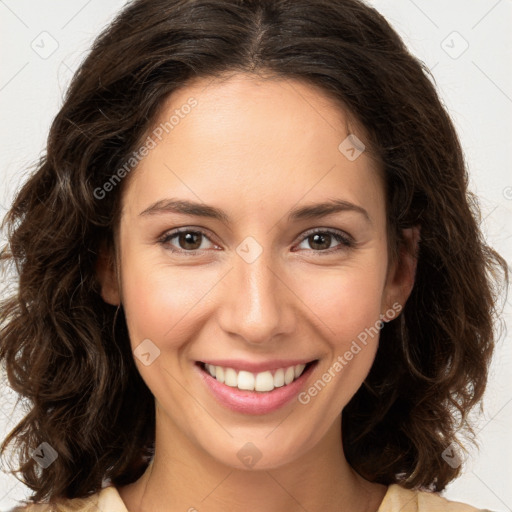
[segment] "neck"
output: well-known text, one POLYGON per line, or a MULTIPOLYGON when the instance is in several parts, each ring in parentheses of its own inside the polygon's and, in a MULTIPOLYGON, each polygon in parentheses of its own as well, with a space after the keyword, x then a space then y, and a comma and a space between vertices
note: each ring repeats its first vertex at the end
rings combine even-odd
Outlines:
POLYGON ((280 512, 284 510, 291 512, 302 512, 306 510, 321 510, 325 512, 376 512, 387 487, 369 482, 359 476, 348 464, 344 456, 341 439, 341 415, 334 423, 325 437, 312 449, 289 464, 270 469, 255 469, 241 470, 224 465, 193 443, 176 428, 165 424, 165 435, 157 415, 157 422, 154 458, 142 477, 134 483, 119 489, 120 494, 130 512, 146 512, 157 510, 164 512, 197 512, 206 509, 210 512, 223 512, 227 510, 243 510, 247 512, 280 512))

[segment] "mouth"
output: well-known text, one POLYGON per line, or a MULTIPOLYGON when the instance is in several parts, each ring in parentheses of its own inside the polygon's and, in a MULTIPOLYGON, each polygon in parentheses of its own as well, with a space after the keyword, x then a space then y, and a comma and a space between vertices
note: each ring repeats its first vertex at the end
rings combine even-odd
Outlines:
POLYGON ((249 414, 264 414, 272 412, 283 406, 299 394, 319 360, 315 360, 294 364, 287 364, 270 369, 263 369, 263 371, 251 371, 230 366, 199 361, 195 364, 204 383, 220 404, 234 411, 249 414))
POLYGON ((244 370, 239 370, 229 367, 199 362, 201 369, 219 382, 227 386, 237 388, 245 391, 270 392, 277 388, 289 385, 296 380, 316 362, 316 360, 303 364, 298 364, 256 373, 244 370))

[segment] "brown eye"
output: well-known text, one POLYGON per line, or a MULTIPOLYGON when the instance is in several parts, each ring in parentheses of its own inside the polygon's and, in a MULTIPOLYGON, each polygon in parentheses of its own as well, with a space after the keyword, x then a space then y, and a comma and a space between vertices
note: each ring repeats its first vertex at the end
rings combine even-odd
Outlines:
POLYGON ((321 234, 317 233, 309 236, 307 240, 310 240, 310 246, 314 249, 322 250, 329 249, 333 237, 329 234, 321 234))
POLYGON ((322 229, 318 229, 313 232, 307 233, 303 238, 301 244, 307 242, 310 248, 313 252, 330 254, 353 247, 355 244, 351 237, 341 232, 322 229), (338 246, 330 247, 333 241, 338 242, 338 246))
POLYGON ((194 254, 197 251, 207 249, 208 247, 202 247, 204 241, 206 240, 211 242, 205 233, 201 231, 193 230, 187 228, 183 229, 175 230, 164 235, 159 241, 163 245, 172 252, 190 253, 194 254))
POLYGON ((187 250, 194 250, 199 249, 201 244, 201 240, 202 234, 195 232, 187 232, 178 234, 178 241, 180 248, 187 250))

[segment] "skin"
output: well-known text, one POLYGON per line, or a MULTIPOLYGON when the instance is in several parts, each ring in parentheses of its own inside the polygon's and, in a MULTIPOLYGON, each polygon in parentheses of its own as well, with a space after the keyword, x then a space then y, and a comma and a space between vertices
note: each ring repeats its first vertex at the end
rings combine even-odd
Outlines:
MULTIPOLYGON (((340 107, 316 88, 295 80, 263 79, 235 73, 223 80, 198 80, 175 92, 162 108, 160 122, 166 120, 192 96, 199 102, 143 160, 125 183, 114 267, 103 254, 98 267, 104 301, 124 306, 133 350, 146 338, 159 348, 161 354, 147 367, 134 357, 141 375, 156 399, 156 445, 154 461, 139 480, 118 490, 129 512, 198 510, 212 512, 232 510, 280 512, 308 510, 366 512, 377 510, 388 488, 364 480, 346 462, 341 441, 341 411, 361 385, 371 367, 379 340, 377 335, 305 406, 294 400, 274 412, 257 416, 235 412, 219 404, 198 377, 194 362, 216 357, 261 361, 290 358, 319 360, 305 388, 319 379, 365 328, 372 326, 397 303, 404 306, 414 283, 415 259, 405 250, 393 265, 387 257, 386 220, 384 186, 377 166, 365 151, 352 162, 337 147, 348 136, 346 116, 340 107), (231 222, 169 212, 139 215, 155 202, 171 197, 205 203, 225 210, 231 222), (289 222, 286 217, 292 208, 339 198, 365 208, 371 221, 355 211, 343 211, 325 217, 289 222), (171 252, 190 248, 178 236, 162 244, 161 236, 178 227, 202 228, 207 236, 197 236, 196 255, 171 252), (356 241, 356 247, 346 247, 332 236, 316 242, 304 232, 314 228, 328 228, 348 234, 356 241), (249 264, 235 250, 250 235, 264 251, 249 264), (262 458, 250 469, 236 455, 248 441, 255 444, 262 458)), ((418 242, 416 230, 404 230, 405 239, 418 242)), ((353 126, 351 131, 364 141, 364 131, 353 126)))

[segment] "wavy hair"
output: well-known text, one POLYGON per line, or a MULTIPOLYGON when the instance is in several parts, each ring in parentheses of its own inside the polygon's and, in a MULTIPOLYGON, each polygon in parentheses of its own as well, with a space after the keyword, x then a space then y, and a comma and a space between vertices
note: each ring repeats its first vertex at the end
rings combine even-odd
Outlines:
POLYGON ((366 144, 380 164, 385 178, 388 243, 391 256, 399 254, 402 228, 421 226, 415 285, 400 317, 382 327, 376 358, 367 379, 343 411, 343 445, 350 465, 372 482, 441 490, 461 471, 442 460, 442 452, 463 433, 473 440, 467 415, 482 399, 497 333, 498 299, 509 279, 506 261, 485 242, 479 227, 480 215, 477 199, 468 189, 468 174, 457 134, 425 65, 409 53, 402 40, 378 12, 358 0, 139 0, 130 2, 94 42, 92 50, 76 72, 50 129, 46 152, 18 193, 2 224, 8 239, 1 252, 2 266, 15 269, 16 290, 7 292, 0 306, 0 356, 12 388, 27 401, 26 414, 2 443, 2 455, 13 442, 23 482, 34 491, 31 501, 84 497, 100 490, 106 481, 119 487, 137 480, 145 470, 154 451, 154 399, 135 367, 123 310, 103 302, 95 269, 101 247, 114 247, 124 181, 99 200, 97 192, 131 156, 151 128, 168 95, 195 78, 214 78, 233 71, 299 80, 319 88, 367 130, 366 144), (59 457, 43 471, 30 455, 44 441, 57 451, 59 457))

